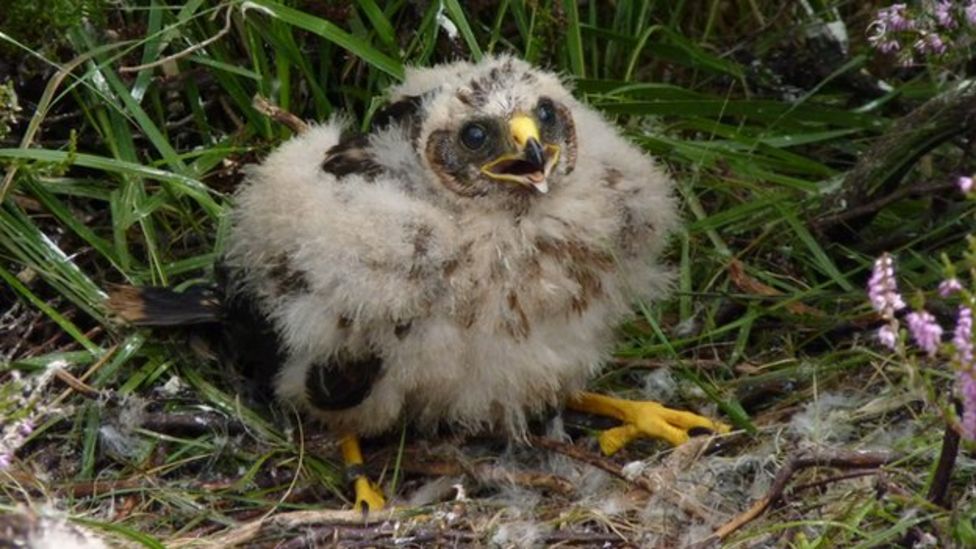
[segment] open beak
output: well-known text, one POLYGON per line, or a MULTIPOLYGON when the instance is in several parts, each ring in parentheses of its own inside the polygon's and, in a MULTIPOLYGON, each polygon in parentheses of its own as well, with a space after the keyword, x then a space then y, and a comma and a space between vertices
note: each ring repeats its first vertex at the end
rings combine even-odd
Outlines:
POLYGON ((559 147, 554 145, 543 145, 540 140, 539 130, 534 120, 528 116, 520 114, 510 118, 509 125, 512 139, 517 148, 516 152, 503 155, 482 166, 481 171, 494 179, 513 182, 526 186, 531 186, 541 193, 548 192, 547 178, 558 161, 559 155, 559 147))

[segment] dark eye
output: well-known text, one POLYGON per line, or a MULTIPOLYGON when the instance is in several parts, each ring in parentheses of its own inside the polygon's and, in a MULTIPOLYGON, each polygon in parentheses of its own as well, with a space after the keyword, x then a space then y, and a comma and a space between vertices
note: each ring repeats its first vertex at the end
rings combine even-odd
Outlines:
POLYGON ((536 116, 540 123, 544 125, 548 125, 555 121, 555 113, 554 106, 550 100, 546 99, 542 99, 536 107, 536 116))
POLYGON ((461 141, 466 148, 473 150, 478 150, 488 141, 488 134, 484 126, 478 123, 468 123, 462 127, 460 134, 461 141))

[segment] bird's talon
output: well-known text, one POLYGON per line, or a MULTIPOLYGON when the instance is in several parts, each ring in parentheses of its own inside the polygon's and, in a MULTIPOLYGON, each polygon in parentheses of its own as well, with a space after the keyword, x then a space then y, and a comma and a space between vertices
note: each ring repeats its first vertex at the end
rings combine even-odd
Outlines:
POLYGON ((356 477, 354 482, 355 496, 355 508, 361 511, 365 515, 371 512, 379 511, 384 507, 386 502, 381 489, 364 476, 356 477))
POLYGON ((671 409, 652 401, 632 401, 591 393, 581 393, 568 403, 571 407, 584 411, 616 418, 622 421, 623 425, 601 432, 599 439, 601 450, 607 455, 612 455, 637 438, 646 437, 663 439, 676 446, 686 442, 690 436, 729 432, 729 426, 693 413, 671 409))

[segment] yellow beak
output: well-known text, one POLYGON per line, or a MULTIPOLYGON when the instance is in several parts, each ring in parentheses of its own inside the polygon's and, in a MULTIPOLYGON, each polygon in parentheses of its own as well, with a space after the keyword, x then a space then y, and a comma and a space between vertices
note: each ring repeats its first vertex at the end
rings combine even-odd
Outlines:
POLYGON ((535 121, 531 117, 521 114, 512 117, 509 121, 510 131, 513 139, 520 149, 524 149, 530 138, 534 138, 536 141, 540 141, 540 133, 535 121))
POLYGON ((544 194, 548 192, 547 178, 558 161, 559 155, 559 147, 555 145, 542 145, 539 129, 534 119, 524 114, 517 114, 509 119, 510 134, 517 148, 517 152, 502 155, 481 167, 481 171, 493 179, 512 182, 531 187, 544 194))

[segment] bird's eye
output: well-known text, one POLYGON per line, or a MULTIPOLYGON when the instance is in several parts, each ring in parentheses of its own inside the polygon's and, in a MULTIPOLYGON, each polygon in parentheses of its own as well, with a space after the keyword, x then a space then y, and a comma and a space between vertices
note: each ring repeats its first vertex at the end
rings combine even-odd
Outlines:
POLYGON ((536 116, 540 123, 544 125, 548 125, 555 121, 555 113, 554 106, 549 99, 542 99, 536 107, 536 116))
POLYGON ((475 123, 468 123, 462 127, 460 134, 461 141, 466 148, 473 150, 477 150, 484 146, 488 139, 488 134, 485 128, 481 124, 475 123))

